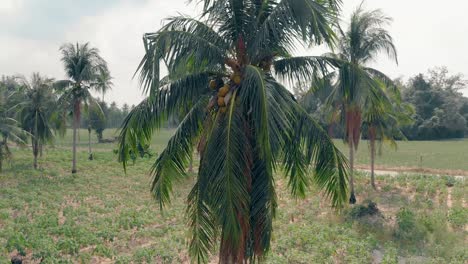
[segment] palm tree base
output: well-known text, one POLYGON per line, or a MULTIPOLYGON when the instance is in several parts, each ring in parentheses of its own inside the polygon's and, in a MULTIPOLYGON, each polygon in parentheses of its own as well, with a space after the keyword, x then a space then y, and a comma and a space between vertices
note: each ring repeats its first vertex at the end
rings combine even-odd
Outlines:
POLYGON ((89 154, 88 160, 90 160, 90 161, 94 159, 93 154, 89 154))
POLYGON ((350 204, 355 204, 356 202, 356 198, 354 192, 352 192, 350 196, 349 203, 350 204))
POLYGON ((77 170, 72 170, 72 174, 76 174, 77 172, 77 170))

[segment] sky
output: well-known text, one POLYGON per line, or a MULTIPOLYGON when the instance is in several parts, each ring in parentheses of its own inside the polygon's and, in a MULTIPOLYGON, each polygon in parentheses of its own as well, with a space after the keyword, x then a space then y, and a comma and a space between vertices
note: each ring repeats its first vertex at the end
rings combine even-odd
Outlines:
MULTIPOLYGON (((60 58, 59 47, 65 42, 88 42, 100 50, 101 55, 108 63, 113 76, 114 88, 105 97, 106 101, 116 101, 120 106, 124 103, 137 104, 143 97, 136 79, 131 79, 143 55, 142 35, 147 32, 153 32, 159 29, 164 22, 164 18, 178 14, 197 15, 200 7, 182 0, 0 0, 0 75, 20 75, 30 76, 34 71, 58 79, 64 79, 65 75, 60 58)), ((450 73, 463 73, 468 80, 468 20, 466 16, 468 1, 456 0, 391 0, 366 0, 364 6, 368 9, 380 8, 387 15, 393 18, 393 22, 388 28, 393 38, 398 51, 398 66, 383 55, 370 65, 394 78, 399 77, 408 78, 436 66, 447 66, 450 73)), ((352 11, 360 4, 362 0, 344 0, 341 18, 344 27, 352 11)), ((324 48, 313 48, 309 50, 300 50, 297 55, 319 55, 324 52, 324 48)), ((463 93, 468 97, 468 89, 463 93)))

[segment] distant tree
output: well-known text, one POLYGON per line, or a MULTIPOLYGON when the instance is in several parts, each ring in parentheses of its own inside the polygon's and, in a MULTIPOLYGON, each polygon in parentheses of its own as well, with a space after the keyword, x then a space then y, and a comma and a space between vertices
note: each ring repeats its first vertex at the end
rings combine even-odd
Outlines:
POLYGON ((361 5, 352 13, 349 26, 347 31, 340 31, 341 35, 338 44, 338 54, 328 54, 327 56, 336 60, 338 71, 334 73, 334 82, 332 82, 332 90, 328 100, 328 105, 335 110, 335 113, 341 115, 340 119, 344 122, 345 132, 345 141, 349 147, 349 156, 351 172, 350 175, 350 196, 349 201, 352 205, 356 202, 354 186, 353 172, 354 168, 354 155, 359 143, 361 135, 362 115, 366 105, 370 100, 377 105, 389 100, 387 91, 390 91, 392 87, 396 88, 391 79, 381 72, 365 65, 374 60, 382 51, 397 62, 397 53, 389 32, 383 27, 391 22, 391 18, 387 17, 379 10, 365 11, 361 5))
POLYGON ((62 54, 62 61, 64 64, 65 71, 69 79, 67 80, 57 82, 56 86, 60 89, 62 94, 60 100, 65 107, 70 107, 71 105, 73 116, 73 148, 72 173, 77 173, 76 162, 77 132, 80 121, 82 104, 89 105, 90 102, 96 102, 91 95, 90 90, 95 88, 94 84, 95 84, 101 71, 108 71, 106 62, 101 57, 98 50, 95 48, 90 48, 89 43, 81 44, 76 43, 76 45, 68 43, 59 48, 62 54))
POLYGON ((123 116, 127 116, 130 111, 130 108, 128 104, 126 103, 124 103, 122 107, 122 112, 123 116))
POLYGON ((34 73, 29 81, 25 78, 21 78, 21 82, 25 89, 23 102, 21 103, 19 119, 24 130, 28 131, 31 135, 31 143, 34 160, 33 161, 33 167, 37 170, 37 159, 42 146, 51 141, 54 136, 53 131, 55 127, 53 121, 54 118, 58 118, 57 106, 57 97, 54 93, 52 86, 53 86, 53 79, 40 76, 38 73, 34 73))
POLYGON ((108 126, 114 128, 115 128, 119 127, 122 123, 123 119, 125 118, 123 114, 121 108, 120 110, 116 103, 117 102, 112 102, 109 107, 108 110, 107 116, 108 120, 108 126))
POLYGON ((420 74, 410 79, 403 91, 403 95, 404 101, 413 105, 415 109, 414 119, 415 123, 402 129, 409 139, 428 140, 450 138, 462 138, 468 130, 468 99, 461 94, 460 90, 468 86, 467 82, 461 74, 450 75, 445 67, 440 67, 429 70, 428 76, 420 74))
POLYGON ((105 130, 107 123, 106 115, 104 114, 107 112, 104 108, 105 106, 102 102, 98 105, 100 106, 94 105, 90 106, 88 110, 89 122, 89 127, 94 130, 100 143, 103 139, 103 131, 105 130))

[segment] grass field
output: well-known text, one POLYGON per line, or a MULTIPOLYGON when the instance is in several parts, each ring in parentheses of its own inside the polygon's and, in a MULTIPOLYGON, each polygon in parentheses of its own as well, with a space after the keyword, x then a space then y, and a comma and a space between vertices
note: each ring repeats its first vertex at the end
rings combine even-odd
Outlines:
MULTIPOLYGON (((164 212, 160 212, 149 193, 149 181, 148 170, 155 158, 138 160, 125 175, 112 152, 113 144, 94 144, 96 157, 94 161, 87 161, 86 146, 87 134, 82 130, 77 175, 71 176, 70 133, 55 144, 55 148, 47 148, 40 160, 40 171, 32 170, 32 155, 28 149, 15 149, 13 161, 0 176, 0 263, 8 263, 12 255, 24 255, 27 263, 128 263, 187 263, 187 229, 185 223, 185 198, 194 181, 193 175, 176 185, 172 203, 164 212)), ((313 188, 305 200, 291 199, 286 188, 286 181, 278 174, 276 183, 278 188, 279 210, 274 225, 274 237, 267 263, 395 263, 402 260, 408 263, 466 263, 468 259, 466 244, 468 240, 468 196, 466 180, 449 177, 414 175, 392 177, 378 176, 377 181, 379 191, 370 189, 367 175, 359 174, 357 180, 358 201, 365 205, 365 200, 373 200, 382 214, 366 215, 370 210, 362 205, 337 212, 329 208, 329 203, 313 188)), ((452 168, 468 170, 468 166, 462 162, 464 152, 468 147, 468 141, 454 142, 403 142, 399 149, 407 159, 397 154, 387 154, 379 160, 380 164, 392 166, 418 166, 418 160, 412 161, 408 158, 417 153, 432 153, 424 150, 437 149, 431 155, 435 168, 452 168), (451 158, 458 158, 459 162, 452 167, 451 158)), ((155 153, 160 152, 172 131, 163 131, 154 139, 152 148, 155 153)), ((359 152, 360 163, 366 163, 366 146, 364 141, 359 152)), ((105 137, 111 137, 113 131, 107 131, 105 137)))
MULTIPOLYGON (((376 157, 376 165, 382 167, 399 168, 397 167, 412 168, 429 168, 443 170, 455 170, 468 171, 468 139, 461 139, 459 140, 431 141, 399 141, 397 149, 393 149, 385 144, 382 150, 382 155, 376 157)), ((356 156, 357 160, 357 164, 369 166, 369 155, 368 142, 362 139, 356 156)), ((174 130, 161 130, 153 139, 153 145, 156 150, 164 145, 172 134, 174 130)), ((67 148, 71 146, 72 139, 70 130, 63 139, 58 139, 56 143, 57 147, 67 148)), ((79 133, 81 140, 79 145, 82 149, 87 148, 87 144, 88 134, 87 130, 82 129, 79 133)), ((342 140, 335 140, 336 145, 344 154, 348 154, 347 146, 343 144, 342 140)), ((109 129, 104 132, 104 138, 112 138, 119 135, 114 129, 109 129)), ((110 144, 95 144, 97 150, 113 148, 110 144)), ((94 133, 92 135, 92 142, 96 143, 96 139, 94 133)))
MULTIPOLYGON (((399 141, 397 149, 393 149, 386 145, 382 148, 382 155, 376 158, 376 165, 383 167, 395 167, 428 168, 444 170, 461 170, 468 171, 468 138, 463 140, 429 141, 399 141)), ((357 164, 369 165, 370 160, 369 153, 368 142, 364 140, 360 143, 357 155, 357 164)), ((336 144, 347 155, 348 150, 341 140, 335 140, 336 144)))

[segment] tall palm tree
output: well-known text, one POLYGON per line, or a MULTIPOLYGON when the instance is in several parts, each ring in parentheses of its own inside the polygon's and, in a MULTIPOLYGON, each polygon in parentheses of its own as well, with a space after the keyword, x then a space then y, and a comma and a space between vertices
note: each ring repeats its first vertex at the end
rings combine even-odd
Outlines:
POLYGON ((349 156, 351 172, 350 175, 350 197, 349 201, 352 205, 356 202, 353 175, 355 150, 357 150, 361 135, 362 116, 365 103, 370 100, 375 102, 377 105, 390 100, 387 91, 383 88, 388 86, 388 91, 395 92, 396 86, 392 84, 392 80, 383 73, 373 68, 367 66, 368 62, 375 60, 378 54, 383 51, 391 58, 397 62, 397 53, 392 38, 389 33, 384 27, 391 22, 391 18, 387 17, 379 10, 365 11, 361 5, 352 13, 350 23, 346 32, 340 31, 340 35, 337 54, 327 54, 327 56, 336 60, 339 69, 334 73, 335 79, 334 88, 329 98, 328 104, 341 114, 341 118, 345 126, 345 141, 349 147, 349 156))
POLYGON ((108 71, 106 62, 99 54, 98 49, 89 47, 89 43, 81 44, 75 44, 68 43, 61 46, 60 50, 62 54, 62 61, 64 64, 66 74, 69 79, 57 82, 56 87, 60 90, 62 94, 59 100, 64 106, 68 105, 72 107, 73 119, 73 148, 72 173, 77 173, 76 164, 77 132, 80 120, 82 104, 86 104, 95 101, 91 95, 90 89, 95 88, 94 86, 101 71, 108 71))
POLYGON ((102 96, 102 102, 104 102, 104 97, 107 92, 111 90, 113 86, 112 77, 109 70, 107 68, 103 68, 99 70, 99 71, 96 82, 94 86, 97 91, 101 92, 102 96))
POLYGON ((56 107, 57 98, 52 89, 53 79, 42 77, 38 73, 34 73, 29 81, 25 78, 21 78, 22 82, 21 82, 25 89, 23 102, 21 104, 21 110, 19 116, 22 127, 31 134, 31 142, 34 160, 33 161, 33 167, 37 170, 37 160, 41 147, 52 140, 54 136, 53 132, 54 128, 53 118, 57 118, 58 114, 56 107))
POLYGON ((371 175, 371 186, 376 190, 374 167, 375 167, 376 143, 379 143, 378 147, 381 150, 383 143, 388 143, 389 146, 395 149, 397 148, 397 139, 407 139, 399 127, 410 125, 413 121, 411 117, 414 111, 410 105, 400 101, 399 95, 395 95, 398 97, 393 99, 391 104, 377 104, 373 101, 368 102, 371 104, 366 105, 363 115, 363 121, 362 126, 367 135, 369 143, 371 175))
POLYGON ((304 196, 310 183, 315 181, 330 198, 333 206, 340 206, 347 198, 347 165, 345 157, 340 153, 326 133, 296 101, 293 96, 275 77, 293 81, 309 79, 326 66, 326 61, 319 57, 292 57, 292 53, 298 43, 309 45, 332 42, 339 1, 291 0, 272 1, 249 0, 240 1, 202 0, 203 13, 199 19, 182 16, 172 17, 158 32, 144 34, 145 55, 138 68, 141 84, 148 97, 132 110, 124 121, 119 138, 119 158, 125 169, 131 153, 137 153, 139 144, 149 144, 154 131, 160 128, 169 116, 180 113, 185 107, 190 107, 172 137, 153 165, 151 172, 153 176, 151 191, 161 208, 169 202, 174 182, 186 176, 186 167, 195 145, 201 157, 196 182, 188 197, 188 213, 191 236, 189 253, 193 261, 205 263, 219 241, 219 263, 238 263, 261 260, 270 248, 273 220, 277 207, 274 179, 274 171, 284 171, 292 194, 300 197, 304 196), (169 76, 160 79, 159 68, 162 61, 168 66, 169 76))

